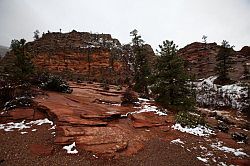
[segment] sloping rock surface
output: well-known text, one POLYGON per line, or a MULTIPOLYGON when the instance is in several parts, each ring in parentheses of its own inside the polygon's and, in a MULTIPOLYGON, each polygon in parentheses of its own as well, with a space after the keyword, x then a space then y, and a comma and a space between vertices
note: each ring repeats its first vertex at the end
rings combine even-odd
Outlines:
MULTIPOLYGON (((99 153, 113 156, 120 155, 130 155, 135 153, 143 147, 145 141, 157 135, 153 132, 147 132, 146 129, 166 125, 167 116, 160 116, 151 112, 137 112, 135 111, 141 108, 134 108, 130 106, 120 106, 121 100, 121 95, 125 91, 124 87, 121 91, 114 90, 117 88, 111 85, 109 91, 105 91, 100 88, 100 84, 96 83, 92 84, 77 84, 71 83, 73 90, 73 94, 63 94, 51 92, 47 92, 47 95, 37 97, 35 100, 38 104, 38 107, 42 108, 48 112, 47 114, 55 121, 56 127, 56 136, 54 141, 56 144, 67 145, 75 142, 77 147, 94 153, 99 153), (45 106, 48 109, 44 109, 45 106)), ((159 128, 160 132, 163 129, 159 128)))

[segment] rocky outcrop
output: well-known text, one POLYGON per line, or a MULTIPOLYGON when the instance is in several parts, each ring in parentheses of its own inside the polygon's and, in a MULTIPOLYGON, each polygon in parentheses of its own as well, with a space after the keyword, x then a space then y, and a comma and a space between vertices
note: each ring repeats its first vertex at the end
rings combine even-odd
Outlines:
POLYGON ((79 77, 81 79, 90 79, 94 80, 101 81, 108 79, 111 81, 119 81, 125 77, 121 75, 125 69, 124 62, 121 57, 122 55, 122 47, 120 43, 117 39, 113 39, 110 34, 93 34, 86 32, 82 32, 72 31, 72 32, 63 34, 54 32, 52 33, 47 33, 37 40, 27 43, 26 46, 27 52, 33 56, 32 62, 39 68, 45 69, 49 71, 62 74, 69 78, 79 77), (108 74, 110 77, 106 78, 108 74))
MULTIPOLYGON (((210 76, 215 75, 215 73, 214 69, 216 65, 216 56, 219 52, 220 46, 215 43, 204 43, 194 42, 179 50, 178 53, 181 57, 183 57, 186 62, 186 66, 187 70, 190 74, 195 76, 197 78, 206 78, 210 76)), ((232 58, 233 59, 233 63, 232 68, 230 72, 230 75, 232 79, 237 80, 241 79, 244 73, 244 66, 250 63, 250 56, 249 47, 245 46, 246 47, 243 47, 241 51, 234 51, 234 54, 232 58)), ((248 65, 248 69, 250 66, 248 65)))
MULTIPOLYGON (((167 126, 167 116, 160 116, 152 112, 136 112, 136 110, 141 108, 134 108, 131 106, 122 106, 116 103, 121 103, 121 97, 125 89, 117 90, 115 86, 110 86, 110 91, 105 91, 100 88, 100 84, 96 83, 92 84, 75 84, 71 83, 73 90, 72 94, 61 94, 52 92, 48 92, 46 96, 38 96, 35 100, 38 104, 39 110, 45 110, 50 119, 53 119, 56 126, 56 136, 53 143, 60 145, 68 145, 75 142, 77 150, 82 150, 89 151, 94 153, 114 156, 121 155, 130 155, 135 153, 143 147, 145 141, 158 134, 147 132, 145 129, 154 127, 154 128, 167 126), (47 106, 47 110, 43 108, 47 106)), ((160 131, 163 130, 159 128, 160 131)))
MULTIPOLYGON (((42 35, 42 37, 32 42, 27 43, 25 46, 25 50, 32 59, 32 61, 39 70, 46 70, 63 76, 69 79, 91 80, 101 82, 106 82, 116 84, 121 84, 132 77, 131 58, 133 53, 130 45, 121 45, 117 39, 112 38, 110 34, 94 34, 86 32, 78 32, 74 30, 69 33, 49 32, 42 35)), ((13 59, 16 57, 10 52, 1 62, 0 69, 4 70, 6 68, 13 68, 13 59)), ((147 56, 152 64, 155 55, 150 45, 146 44, 144 46, 147 56)))

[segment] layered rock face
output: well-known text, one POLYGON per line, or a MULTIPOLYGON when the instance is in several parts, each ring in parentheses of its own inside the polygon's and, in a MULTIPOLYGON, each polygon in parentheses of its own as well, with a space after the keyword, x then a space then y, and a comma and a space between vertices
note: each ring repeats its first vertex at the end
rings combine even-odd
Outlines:
MULTIPOLYGON (((197 78, 206 78, 210 76, 215 75, 216 57, 219 51, 220 47, 220 46, 215 43, 207 43, 209 44, 196 42, 191 44, 190 44, 183 48, 178 51, 178 54, 186 60, 186 67, 190 74, 195 76, 197 78)), ((244 46, 241 51, 234 51, 234 55, 232 57, 233 63, 232 68, 229 74, 232 79, 237 80, 241 79, 244 73, 244 66, 248 66, 247 67, 249 71, 250 58, 250 54, 249 47, 244 46)))
POLYGON ((73 32, 62 34, 64 33, 49 33, 45 34, 39 39, 32 42, 26 44, 27 52, 33 56, 32 60, 36 67, 47 70, 53 72, 59 73, 70 76, 75 76, 81 78, 95 79, 99 81, 108 79, 107 76, 112 80, 116 79, 117 80, 125 78, 124 74, 125 75, 129 75, 123 72, 128 71, 125 63, 122 58, 122 47, 120 43, 117 39, 113 39, 110 34, 91 34, 86 32, 82 32, 72 31, 73 32))

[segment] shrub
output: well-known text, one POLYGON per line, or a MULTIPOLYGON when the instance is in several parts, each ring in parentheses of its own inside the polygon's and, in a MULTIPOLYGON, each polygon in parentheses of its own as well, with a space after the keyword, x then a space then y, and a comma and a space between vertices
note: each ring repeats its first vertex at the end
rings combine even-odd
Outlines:
POLYGON ((9 102, 19 96, 31 96, 30 85, 28 84, 22 84, 19 82, 14 82, 9 78, 5 78, 1 80, 0 81, 0 107, 2 107, 7 103, 5 102, 9 102))
POLYGON ((120 104, 125 105, 134 104, 132 105, 137 104, 135 103, 139 101, 137 96, 129 87, 123 94, 122 99, 121 97, 122 103, 120 104))
POLYGON ((14 93, 15 89, 14 87, 10 85, 5 85, 7 86, 1 86, 0 89, 0 103, 1 105, 10 100, 13 98, 14 98, 14 93))
POLYGON ((195 127, 200 124, 201 125, 205 125, 205 121, 203 117, 197 114, 191 113, 185 111, 181 111, 176 114, 176 123, 178 123, 182 125, 180 126, 195 127))
POLYGON ((27 96, 23 96, 19 97, 16 97, 13 99, 5 103, 4 108, 4 110, 8 110, 18 107, 27 107, 31 106, 32 102, 33 104, 33 99, 32 101, 31 97, 27 96))
POLYGON ((111 88, 109 88, 109 84, 105 83, 103 83, 99 86, 102 88, 104 88, 102 89, 107 91, 111 88))
POLYGON ((122 86, 120 85, 119 84, 116 88, 117 92, 118 91, 122 90, 122 86))
POLYGON ((42 86, 40 87, 46 90, 59 92, 68 93, 72 93, 72 90, 67 83, 68 82, 63 81, 61 77, 53 75, 43 75, 40 79, 41 83, 42 82, 40 86, 42 86))

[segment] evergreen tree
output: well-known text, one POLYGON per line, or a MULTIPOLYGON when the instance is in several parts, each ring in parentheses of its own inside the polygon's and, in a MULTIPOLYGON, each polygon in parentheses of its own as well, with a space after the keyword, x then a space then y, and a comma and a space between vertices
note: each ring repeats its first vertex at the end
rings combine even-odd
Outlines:
POLYGON ((15 64, 14 73, 14 77, 24 81, 30 76, 34 73, 34 67, 31 61, 31 60, 30 56, 26 53, 25 49, 25 45, 26 41, 25 39, 21 39, 20 41, 13 39, 15 40, 12 40, 10 48, 11 48, 15 56, 15 64))
POLYGON ((233 46, 230 46, 228 42, 229 41, 223 40, 219 51, 216 57, 217 64, 215 70, 218 75, 218 77, 215 81, 215 83, 221 84, 225 84, 230 82, 229 73, 230 67, 231 69, 232 62, 233 46))
POLYGON ((207 37, 208 36, 204 35, 202 37, 203 42, 206 44, 207 44, 207 37))
POLYGON ((146 57, 146 51, 143 46, 144 41, 142 39, 140 35, 138 35, 138 31, 136 30, 134 30, 131 32, 130 33, 133 38, 132 39, 132 46, 134 57, 133 65, 134 73, 134 83, 135 81, 134 89, 138 92, 148 95, 148 87, 147 89, 148 83, 148 77, 150 73, 150 71, 147 58, 146 57))
POLYGON ((152 90, 156 97, 156 101, 160 103, 166 107, 175 109, 179 111, 190 111, 194 110, 194 103, 195 105, 194 95, 191 85, 187 82, 190 80, 189 77, 186 73, 184 67, 184 61, 177 54, 177 46, 171 41, 167 40, 163 42, 163 45, 159 45, 160 49, 157 61, 156 69, 154 72, 154 83, 152 86, 152 90))
POLYGON ((34 40, 40 39, 39 38, 39 32, 40 34, 39 30, 36 30, 34 33, 34 38, 33 36, 34 40))

